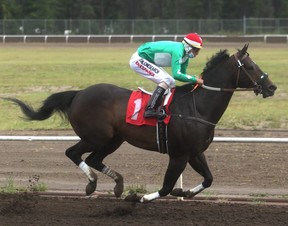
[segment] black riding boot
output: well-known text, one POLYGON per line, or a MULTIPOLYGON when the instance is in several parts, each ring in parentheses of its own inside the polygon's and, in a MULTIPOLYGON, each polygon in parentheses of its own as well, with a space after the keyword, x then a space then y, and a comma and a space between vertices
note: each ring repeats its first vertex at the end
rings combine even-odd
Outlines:
POLYGON ((162 97, 165 91, 165 89, 159 86, 158 85, 156 89, 153 93, 149 101, 145 111, 144 116, 146 118, 162 116, 160 112, 157 112, 157 109, 160 105, 162 101, 162 97))

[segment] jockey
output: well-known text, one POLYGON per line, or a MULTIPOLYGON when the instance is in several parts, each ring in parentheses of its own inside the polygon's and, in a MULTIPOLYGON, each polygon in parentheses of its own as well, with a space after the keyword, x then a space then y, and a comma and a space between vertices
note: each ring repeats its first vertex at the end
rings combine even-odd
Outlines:
POLYGON ((131 68, 142 76, 156 83, 157 86, 150 99, 146 108, 144 116, 145 118, 154 117, 160 117, 163 115, 156 110, 160 105, 162 101, 162 97, 166 89, 175 87, 175 80, 179 80, 179 81, 202 85, 204 81, 200 78, 198 78, 194 75, 189 75, 185 73, 190 59, 196 57, 202 47, 202 38, 196 33, 188 33, 182 42, 168 41, 162 41, 150 42, 142 44, 132 56, 129 63, 131 68), (171 76, 161 67, 171 67, 172 71, 172 76, 171 76))

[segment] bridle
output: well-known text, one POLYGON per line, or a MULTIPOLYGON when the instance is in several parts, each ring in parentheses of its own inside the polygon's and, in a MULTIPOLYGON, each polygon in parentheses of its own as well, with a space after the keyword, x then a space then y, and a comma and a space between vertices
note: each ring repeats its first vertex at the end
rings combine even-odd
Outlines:
MULTIPOLYGON (((268 77, 268 75, 266 74, 261 75, 259 80, 258 78, 257 82, 246 69, 244 63, 241 62, 250 54, 246 52, 244 56, 240 59, 238 58, 237 53, 233 55, 235 59, 237 64, 236 83, 236 87, 238 87, 240 74, 241 70, 243 71, 246 76, 250 79, 254 86, 255 87, 247 88, 234 88, 236 89, 230 88, 218 88, 204 85, 204 83, 201 87, 208 90, 215 91, 225 92, 244 91, 254 91, 257 95, 263 91, 262 86, 263 86, 265 81, 268 77)), ((179 114, 171 114, 171 116, 186 120, 192 120, 205 124, 209 126, 215 127, 217 125, 214 123, 210 122, 198 117, 196 113, 196 105, 194 95, 193 95, 194 116, 190 116, 179 114)), ((198 85, 195 85, 193 89, 189 92, 193 93, 194 90, 198 88, 198 85)))
POLYGON ((251 81, 253 83, 254 87, 250 88, 220 88, 207 86, 203 84, 201 87, 208 90, 215 91, 233 92, 236 91, 254 91, 256 95, 261 94, 263 90, 262 87, 264 84, 265 80, 267 80, 268 76, 267 74, 263 74, 261 75, 259 80, 255 81, 252 77, 251 75, 246 69, 241 61, 242 60, 242 61, 247 57, 249 56, 249 53, 246 53, 242 58, 241 60, 238 58, 237 54, 235 54, 233 55, 236 61, 238 69, 237 71, 236 78, 236 87, 238 87, 240 74, 241 69, 245 74, 251 81))
MULTIPOLYGON (((256 81, 246 69, 241 61, 242 60, 242 61, 247 57, 249 56, 249 53, 245 52, 247 53, 241 58, 241 60, 238 58, 237 54, 233 54, 236 61, 238 69, 237 68, 236 81, 236 87, 238 87, 241 69, 245 74, 250 79, 254 86, 255 87, 249 88, 219 88, 207 86, 203 84, 201 87, 208 90, 215 91, 233 92, 236 91, 254 91, 257 96, 260 92, 260 95, 263 91, 263 87, 264 83, 268 78, 268 74, 262 74, 258 80, 256 81)), ((216 126, 216 124, 197 117, 196 113, 193 114, 196 116, 190 116, 179 114, 171 114, 171 116, 186 120, 192 120, 214 127, 216 126)), ((194 93, 192 92, 199 87, 197 83, 192 90, 191 89, 190 93, 194 93)), ((193 94, 194 108, 194 112, 196 112, 196 105, 194 96, 193 94)))

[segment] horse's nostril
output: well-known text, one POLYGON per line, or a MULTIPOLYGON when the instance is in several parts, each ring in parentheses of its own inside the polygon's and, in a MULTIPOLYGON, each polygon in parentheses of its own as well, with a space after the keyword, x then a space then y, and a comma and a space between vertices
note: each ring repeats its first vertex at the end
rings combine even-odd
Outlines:
POLYGON ((272 85, 271 85, 268 87, 269 91, 273 92, 276 91, 277 87, 278 86, 272 85))

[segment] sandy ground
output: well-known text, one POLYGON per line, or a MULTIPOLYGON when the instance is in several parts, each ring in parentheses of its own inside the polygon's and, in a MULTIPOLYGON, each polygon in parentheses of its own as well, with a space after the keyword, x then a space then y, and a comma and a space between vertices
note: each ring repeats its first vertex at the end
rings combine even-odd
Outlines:
MULTIPOLYGON (((288 221, 288 206, 266 205, 256 202, 252 204, 237 204, 228 202, 224 200, 217 203, 193 201, 171 201, 157 200, 147 204, 133 203, 126 202, 122 199, 101 198, 41 197, 36 194, 9 195, 0 193, 0 225, 123 225, 279 225, 285 225, 288 221)), ((287 175, 288 147, 287 143, 278 144, 274 143, 257 144, 245 143, 218 143, 214 142, 205 153, 214 177, 214 184, 201 195, 205 196, 230 195, 256 197, 288 197, 288 179, 287 175)), ((1 141, 0 176, 0 187, 6 186, 10 178, 15 185, 29 188, 32 184, 44 183, 50 191, 77 192, 84 195, 87 180, 84 175, 64 154, 65 150, 75 142, 13 141, 1 141)), ((144 186, 149 192, 160 189, 168 161, 168 156, 139 149, 124 143, 115 153, 105 159, 106 164, 124 176, 125 187, 132 186, 144 186)), ((288 131, 244 131, 216 130, 216 136, 255 137, 288 137, 288 131)), ((0 135, 75 135, 72 131, 21 131, 16 132, 2 131, 0 135)), ((188 189, 197 185, 203 180, 188 166, 183 174, 183 187, 188 189)), ((98 173, 98 192, 111 192, 115 184, 109 178, 98 173)))
MULTIPOLYGON (((251 194, 255 193, 272 194, 288 194, 288 179, 287 175, 288 149, 287 143, 278 144, 276 143, 225 143, 213 142, 205 154, 214 177, 213 185, 206 191, 212 194, 251 194)), ((29 186, 29 180, 35 176, 39 178, 39 183, 43 183, 48 186, 48 190, 59 190, 84 192, 87 181, 86 177, 78 167, 65 156, 65 150, 69 147, 73 145, 76 141, 32 141, 1 141, 0 151, 1 155, 0 162, 1 167, 0 176, 0 185, 5 185, 8 178, 12 178, 14 182, 20 186, 29 186)), ((116 152, 106 158, 104 162, 110 167, 122 174, 124 177, 125 186, 143 186, 149 191, 153 191, 161 187, 168 160, 168 156, 143 150, 124 143, 116 152)), ((216 136, 255 137, 288 137, 288 131, 246 131, 216 130, 216 136)), ((188 189, 197 185, 202 182, 202 178, 188 166, 183 174, 183 186, 188 189)), ((16 135, 74 135, 73 131, 33 131, 23 132, 18 131, 16 135)), ((98 182, 98 191, 109 191, 113 189, 114 183, 111 179, 97 172, 99 177, 98 182)), ((10 133, 6 131, 1 133, 1 135, 12 135, 16 132, 10 133)))

